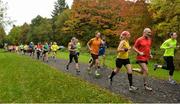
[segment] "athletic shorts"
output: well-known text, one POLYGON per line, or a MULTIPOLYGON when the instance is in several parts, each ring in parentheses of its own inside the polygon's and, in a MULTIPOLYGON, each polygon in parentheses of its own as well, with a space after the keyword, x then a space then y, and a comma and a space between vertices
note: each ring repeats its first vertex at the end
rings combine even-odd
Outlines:
POLYGON ((119 68, 121 68, 124 64, 124 66, 128 64, 130 64, 130 62, 129 58, 127 59, 123 59, 117 58, 116 61, 116 67, 119 68))
POLYGON ((72 62, 74 58, 75 63, 78 63, 78 58, 77 54, 69 54, 69 63, 73 63, 72 62))
POLYGON ((51 51, 56 54, 58 52, 56 51, 51 51))
POLYGON ((144 61, 138 60, 135 62, 138 64, 143 63, 148 64, 148 61, 144 61))
POLYGON ((43 54, 45 54, 49 51, 43 51, 43 54))
POLYGON ((100 48, 99 52, 99 56, 103 56, 105 53, 105 48, 100 48))
POLYGON ((98 60, 98 55, 92 54, 91 55, 92 59, 95 61, 97 58, 98 60))

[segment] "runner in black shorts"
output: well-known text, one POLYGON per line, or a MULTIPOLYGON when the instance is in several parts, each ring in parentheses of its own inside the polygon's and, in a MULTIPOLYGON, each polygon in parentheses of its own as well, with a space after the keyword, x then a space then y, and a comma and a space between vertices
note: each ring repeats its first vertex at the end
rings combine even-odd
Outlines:
POLYGON ((129 91, 136 90, 137 90, 137 88, 133 86, 132 77, 132 70, 129 58, 128 59, 129 55, 128 54, 130 49, 132 48, 129 46, 129 42, 128 41, 130 37, 130 33, 127 31, 123 31, 120 36, 120 38, 121 40, 117 49, 118 54, 117 57, 116 62, 116 66, 115 71, 114 69, 109 77, 110 83, 112 85, 113 78, 119 71, 122 67, 124 65, 127 70, 127 72, 129 83, 129 91))
POLYGON ((76 73, 79 74, 80 72, 79 68, 78 59, 77 51, 75 50, 77 50, 76 47, 77 49, 76 44, 76 39, 74 36, 71 40, 71 43, 70 41, 68 45, 69 55, 69 61, 67 65, 66 66, 66 70, 70 69, 69 68, 69 66, 72 62, 73 60, 73 58, 76 64, 76 73))

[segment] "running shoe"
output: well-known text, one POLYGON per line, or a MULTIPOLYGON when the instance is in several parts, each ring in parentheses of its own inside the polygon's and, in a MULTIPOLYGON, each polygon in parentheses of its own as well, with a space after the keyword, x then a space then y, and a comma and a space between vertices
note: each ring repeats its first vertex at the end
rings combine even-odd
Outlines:
POLYGON ((69 66, 67 64, 66 66, 66 70, 69 70, 69 66))
POLYGON ((145 90, 153 91, 152 90, 152 88, 146 85, 145 87, 144 85, 145 90))
POLYGON ((80 75, 80 70, 76 70, 76 74, 79 75, 80 75))
POLYGON ((88 74, 92 74, 91 68, 89 67, 87 68, 88 74))
POLYGON ((158 68, 158 64, 154 64, 154 71, 158 68))
POLYGON ((95 74, 96 77, 100 76, 100 75, 96 69, 95 74))
POLYGON ((136 71, 139 72, 142 71, 138 68, 133 68, 132 71, 136 71))
POLYGON ((169 83, 173 85, 176 85, 177 84, 175 80, 169 80, 169 83))
POLYGON ((133 91, 138 90, 138 88, 134 86, 130 86, 129 89, 129 91, 133 91))

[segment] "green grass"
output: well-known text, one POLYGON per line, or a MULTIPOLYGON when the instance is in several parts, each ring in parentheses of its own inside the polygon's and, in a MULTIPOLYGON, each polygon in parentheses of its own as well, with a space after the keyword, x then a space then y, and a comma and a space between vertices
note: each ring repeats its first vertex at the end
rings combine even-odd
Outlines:
MULTIPOLYGON (((169 71, 165 70, 162 70, 160 69, 156 71, 153 70, 153 66, 155 62, 149 61, 148 67, 149 69, 149 76, 154 77, 160 79, 168 80, 168 75, 169 71)), ((114 52, 110 52, 110 50, 107 50, 107 54, 109 55, 106 55, 106 63, 105 63, 109 68, 113 69, 115 66, 116 53, 114 52)), ((83 63, 86 63, 87 64, 90 57, 90 54, 84 51, 80 53, 80 56, 79 61, 83 63)), ((68 58, 69 53, 66 51, 59 51, 57 55, 58 58, 64 59, 68 60, 69 56, 68 58)), ((136 64, 135 55, 136 54, 132 54, 131 53, 130 58, 132 65, 132 67, 136 68, 138 67, 139 69, 139 65, 136 64)), ((180 71, 175 71, 174 74, 174 78, 179 84, 180 82, 180 71)), ((124 67, 122 70, 124 72, 126 71, 124 67)))
POLYGON ((34 60, 28 57, 15 54, 11 53, 4 53, 0 50, 0 102, 13 103, 25 103, 23 102, 30 103, 53 103, 59 102, 63 103, 80 102, 86 103, 97 102, 109 103, 114 102, 130 102, 130 101, 123 97, 119 96, 99 87, 84 81, 78 78, 74 77, 69 74, 64 73, 49 66, 37 60, 34 60))

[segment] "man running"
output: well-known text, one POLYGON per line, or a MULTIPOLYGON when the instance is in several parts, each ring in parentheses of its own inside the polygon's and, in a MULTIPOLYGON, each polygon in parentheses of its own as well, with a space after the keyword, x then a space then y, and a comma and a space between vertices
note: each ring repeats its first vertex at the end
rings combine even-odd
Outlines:
POLYGON ((96 68, 95 67, 96 71, 95 69, 95 75, 97 76, 101 75, 98 73, 99 68, 100 69, 98 56, 99 52, 100 44, 101 46, 102 41, 100 37, 101 33, 100 35, 100 32, 96 32, 95 38, 90 39, 87 44, 89 50, 91 54, 91 56, 93 60, 91 64, 89 65, 88 69, 89 73, 91 73, 91 69, 94 64, 96 68))
POLYGON ((164 59, 166 63, 166 65, 160 65, 156 64, 153 66, 155 66, 154 70, 156 70, 158 68, 162 68, 168 70, 169 70, 169 83, 172 84, 176 84, 175 80, 173 80, 173 75, 175 68, 174 64, 173 59, 175 53, 174 53, 176 48, 180 46, 177 46, 177 39, 176 41, 177 37, 177 34, 174 32, 173 32, 169 34, 170 36, 170 38, 165 41, 161 46, 160 48, 165 50, 163 57, 164 55, 164 59))
POLYGON ((125 68, 126 66, 127 72, 129 83, 129 91, 137 90, 137 88, 133 86, 132 77, 132 68, 130 62, 128 52, 129 54, 129 51, 131 48, 129 44, 129 41, 128 41, 130 37, 130 33, 127 31, 123 31, 120 36, 120 40, 121 40, 117 49, 118 54, 117 56, 116 63, 116 67, 114 71, 113 70, 109 78, 111 86, 112 84, 113 78, 119 71, 124 64, 125 68))
POLYGON ((69 43, 68 45, 69 55, 69 61, 67 65, 66 66, 66 70, 70 69, 69 68, 69 66, 72 62, 73 60, 73 58, 76 64, 76 73, 78 76, 80 72, 79 67, 78 60, 77 51, 76 47, 77 49, 76 45, 77 45, 76 41, 77 42, 75 37, 73 37, 69 43))
POLYGON ((152 44, 151 35, 152 37, 151 29, 149 28, 145 28, 143 32, 143 36, 137 39, 135 43, 133 48, 137 54, 136 61, 137 59, 137 62, 141 68, 142 69, 138 72, 142 74, 143 74, 144 87, 147 91, 148 90, 152 91, 152 88, 148 86, 147 82, 148 70, 147 63, 148 65, 148 60, 149 60, 151 56, 150 51, 151 53, 151 42, 152 44))

